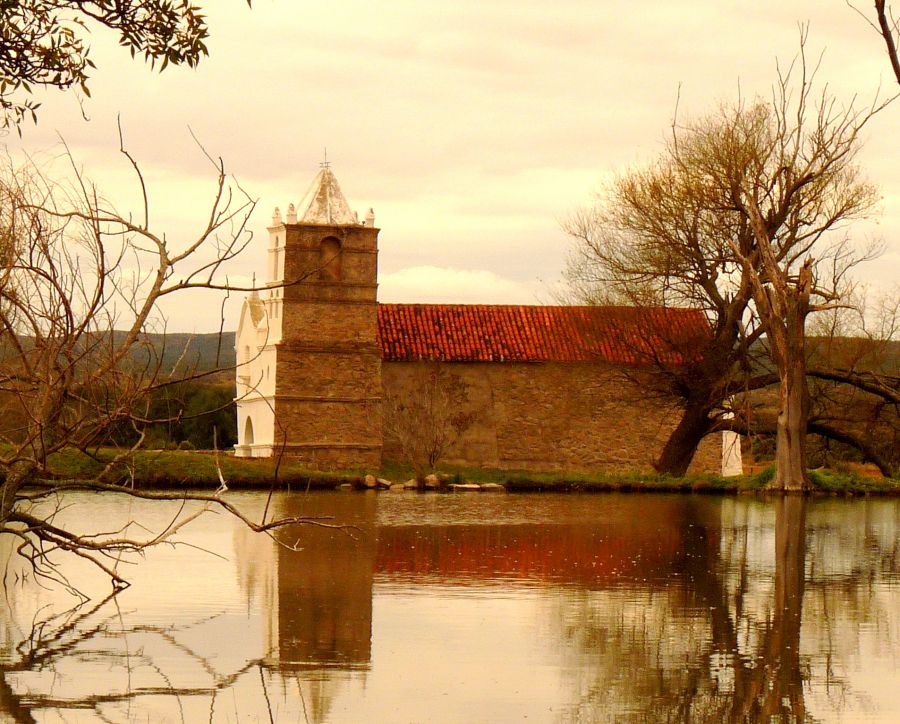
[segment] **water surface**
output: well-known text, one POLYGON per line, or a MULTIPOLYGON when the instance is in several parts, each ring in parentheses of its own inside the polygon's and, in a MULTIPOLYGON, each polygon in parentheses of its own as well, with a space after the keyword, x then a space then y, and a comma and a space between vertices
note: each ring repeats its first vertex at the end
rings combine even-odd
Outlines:
MULTIPOLYGON (((900 503, 890 500, 764 501, 748 498, 674 495, 535 495, 375 493, 280 494, 274 501, 276 514, 321 516, 348 527, 337 530, 309 527, 283 532, 280 546, 223 515, 204 516, 181 535, 184 546, 158 548, 137 564, 121 562, 133 586, 105 602, 109 584, 82 566, 66 563, 65 573, 94 596, 82 607, 58 589, 46 590, 11 563, 0 621, 0 712, 19 721, 220 721, 381 722, 812 721, 891 722, 900 720, 900 553, 900 503)), ((119 501, 111 497, 71 496, 60 516, 105 531, 132 517, 155 531, 165 527, 178 507, 119 501)), ((229 497, 258 516, 265 505, 264 495, 244 493, 229 497)), ((0 562, 10 555, 10 542, 0 540, 0 562)))

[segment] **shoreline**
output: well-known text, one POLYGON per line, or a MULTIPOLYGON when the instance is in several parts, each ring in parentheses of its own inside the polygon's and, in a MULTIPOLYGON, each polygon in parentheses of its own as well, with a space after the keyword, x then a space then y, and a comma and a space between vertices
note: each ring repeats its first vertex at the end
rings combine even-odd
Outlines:
MULTIPOLYGON (((313 471, 287 458, 277 463, 274 459, 247 459, 210 451, 147 451, 130 454, 128 473, 123 463, 121 478, 132 480, 142 489, 217 489, 219 485, 219 467, 230 490, 329 490, 344 487, 363 490, 410 487, 412 469, 402 466, 386 466, 378 470, 313 471)), ((598 492, 649 493, 653 492, 767 496, 782 493, 765 488, 774 473, 774 466, 758 473, 726 478, 711 474, 699 474, 677 478, 633 471, 595 473, 539 472, 515 470, 457 468, 447 465, 438 468, 438 480, 425 489, 429 492, 484 492, 501 488, 510 493, 579 493, 598 492)), ((866 476, 850 471, 818 469, 809 471, 815 488, 807 494, 813 496, 900 496, 900 479, 866 476)), ((103 449, 95 460, 73 450, 51 456, 51 469, 56 480, 85 479, 100 472, 104 463, 112 459, 115 450, 103 449)))

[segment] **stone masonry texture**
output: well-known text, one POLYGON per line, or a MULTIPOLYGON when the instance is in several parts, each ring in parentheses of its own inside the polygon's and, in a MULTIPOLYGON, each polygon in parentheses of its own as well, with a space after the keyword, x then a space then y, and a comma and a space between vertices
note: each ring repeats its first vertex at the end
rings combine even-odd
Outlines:
MULTIPOLYGON (((613 366, 600 363, 535 362, 531 363, 443 363, 466 389, 466 409, 474 414, 475 422, 446 454, 444 462, 461 465, 542 471, 649 470, 677 419, 677 411, 645 398, 638 387, 613 366)), ((420 393, 416 362, 386 362, 382 364, 383 395, 409 399, 420 393)), ((701 446, 692 465, 692 472, 718 471, 720 451, 718 436, 710 436, 701 446)), ((384 439, 384 461, 403 461, 399 441, 389 435, 384 439)), ((388 420, 384 427, 389 430, 398 427, 388 420)), ((386 408, 384 414, 397 414, 386 408)))

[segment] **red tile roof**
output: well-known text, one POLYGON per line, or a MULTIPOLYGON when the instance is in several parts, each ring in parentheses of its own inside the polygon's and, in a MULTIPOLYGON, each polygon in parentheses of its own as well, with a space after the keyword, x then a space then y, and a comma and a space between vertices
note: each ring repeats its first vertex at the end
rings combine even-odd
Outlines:
POLYGON ((640 364, 659 359, 667 363, 678 363, 710 333, 703 311, 695 309, 575 306, 380 304, 378 308, 378 330, 384 361, 406 361, 422 359, 483 362, 496 361, 595 361, 599 359, 616 364, 640 364))

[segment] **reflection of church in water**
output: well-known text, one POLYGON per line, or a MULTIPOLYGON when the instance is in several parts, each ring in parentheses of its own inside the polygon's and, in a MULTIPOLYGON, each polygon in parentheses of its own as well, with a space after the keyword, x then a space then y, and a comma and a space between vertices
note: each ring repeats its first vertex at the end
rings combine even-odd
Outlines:
POLYGON ((322 496, 283 496, 274 515, 278 517, 297 516, 326 517, 352 528, 338 529, 304 526, 292 534, 282 531, 280 539, 284 545, 275 545, 269 537, 253 533, 241 526, 235 529, 236 563, 241 586, 262 610, 265 667, 284 682, 293 681, 306 719, 311 722, 327 722, 335 699, 352 680, 364 683, 371 664, 373 578, 376 540, 375 529, 376 499, 372 496, 331 496, 324 502, 322 496))
POLYGON ((267 660, 281 670, 332 667, 349 670, 368 669, 371 656, 373 578, 376 546, 375 524, 376 502, 374 496, 330 496, 326 502, 320 496, 284 498, 276 513, 280 516, 327 517, 349 527, 332 529, 306 526, 293 534, 281 532, 282 545, 273 545, 269 538, 237 529, 238 566, 243 585, 260 596, 267 611, 265 616, 267 660))
MULTIPOLYGON (((737 656, 732 664, 735 691, 720 691, 715 681, 695 692, 698 701, 722 711, 776 711, 788 699, 793 710, 802 710, 804 678, 798 651, 804 592, 805 500, 777 501, 775 524, 775 567, 760 571, 762 599, 772 602, 755 613, 732 601, 726 571, 744 570, 744 565, 732 567, 724 552, 741 553, 740 538, 722 539, 722 503, 717 499, 671 496, 644 507, 637 497, 618 502, 619 513, 599 521, 593 516, 573 516, 550 523, 538 518, 513 525, 484 520, 458 521, 399 504, 370 492, 282 496, 274 516, 329 516, 347 529, 324 529, 306 525, 283 542, 300 550, 273 545, 269 539, 240 530, 236 543, 241 584, 262 611, 267 651, 264 664, 270 673, 294 687, 288 695, 300 698, 307 721, 328 721, 339 699, 375 680, 373 595, 424 591, 431 585, 485 592, 485 585, 497 584, 502 592, 511 582, 571 593, 553 598, 563 607, 547 620, 570 622, 560 650, 573 651, 579 667, 591 663, 591 676, 606 676, 607 655, 590 644, 583 650, 577 648, 595 634, 619 651, 613 682, 625 699, 653 679, 655 686, 679 688, 683 665, 680 635, 692 646, 729 654, 741 651, 742 626, 748 625, 760 639, 747 650, 768 663, 764 668, 737 656), (672 649, 648 673, 647 662, 660 652, 658 640, 633 636, 637 619, 654 624, 672 649), (712 637, 689 632, 696 611, 708 611, 712 637), (637 591, 642 613, 634 620, 624 613, 637 591), (671 615, 684 609, 690 616, 671 615)), ((600 700, 587 703, 605 711, 600 700)))
POLYGON ((273 545, 269 538, 238 529, 236 543, 239 576, 245 589, 262 600, 268 663, 282 671, 326 668, 365 672, 371 666, 373 623, 372 603, 375 585, 484 584, 486 579, 530 581, 537 585, 569 584, 586 589, 601 589, 639 573, 645 585, 667 585, 671 568, 683 554, 685 542, 678 528, 671 525, 678 512, 659 505, 624 528, 603 530, 591 521, 569 523, 520 525, 512 529, 491 523, 379 525, 377 495, 351 493, 343 494, 281 497, 276 516, 323 516, 346 527, 335 529, 305 526, 292 534, 282 533, 282 542, 299 550, 273 545))

